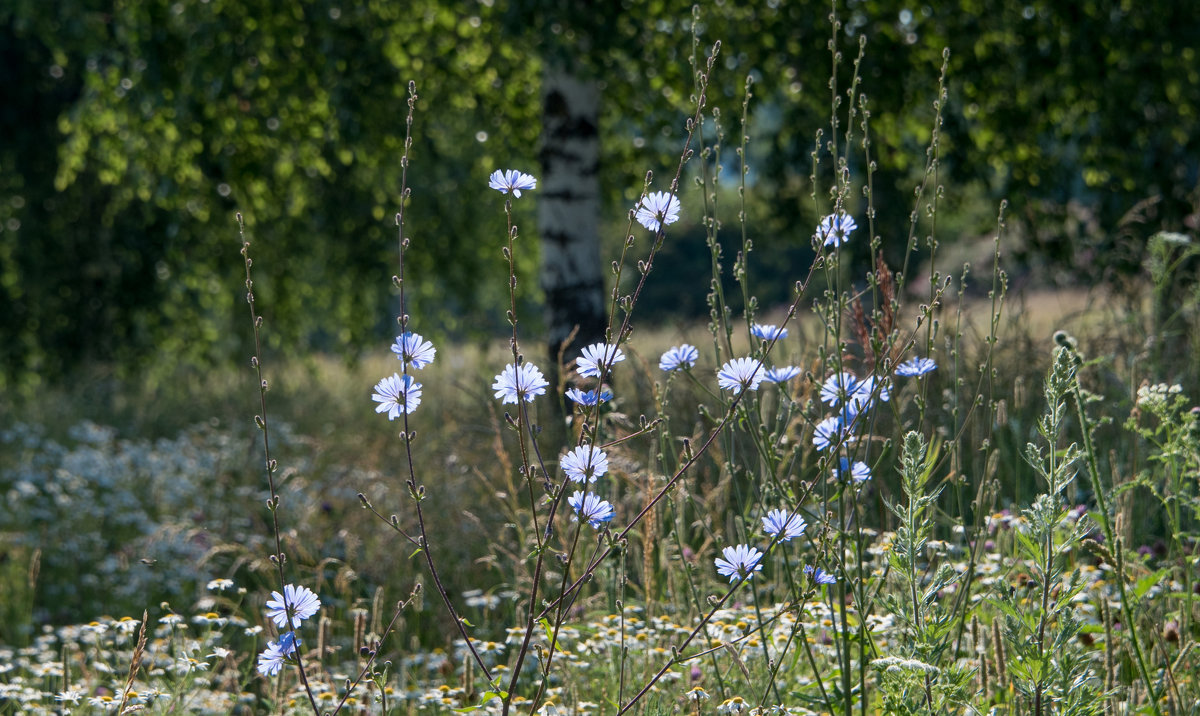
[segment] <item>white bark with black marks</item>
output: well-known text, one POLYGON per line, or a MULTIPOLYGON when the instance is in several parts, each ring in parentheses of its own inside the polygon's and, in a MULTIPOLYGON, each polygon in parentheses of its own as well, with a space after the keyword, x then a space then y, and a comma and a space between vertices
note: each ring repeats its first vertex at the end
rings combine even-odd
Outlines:
POLYGON ((539 227, 542 252, 540 282, 545 296, 549 351, 552 359, 557 359, 560 345, 578 325, 579 332, 564 356, 567 361, 576 356, 584 345, 603 340, 606 320, 604 312, 604 284, 599 245, 600 188, 598 175, 600 146, 598 130, 599 88, 595 82, 582 80, 560 67, 548 67, 544 73, 543 94, 543 139, 540 155, 542 170, 539 201, 539 227))

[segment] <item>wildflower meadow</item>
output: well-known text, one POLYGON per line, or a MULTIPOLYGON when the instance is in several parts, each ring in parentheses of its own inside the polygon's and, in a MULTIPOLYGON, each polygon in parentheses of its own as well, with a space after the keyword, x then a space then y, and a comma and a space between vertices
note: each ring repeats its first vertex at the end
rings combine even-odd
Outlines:
MULTIPOLYGON (((531 304, 529 213, 547 191, 535 167, 502 158, 454 198, 489 216, 490 251, 505 300, 490 308, 504 335, 484 341, 450 340, 417 300, 428 264, 410 260, 417 243, 439 241, 420 224, 423 131, 420 81, 406 83, 405 141, 395 154, 406 182, 388 189, 394 243, 379 271, 397 310, 378 318, 391 334, 356 365, 269 349, 272 309, 259 288, 273 279, 246 209, 229 218, 227 255, 241 316, 231 329, 246 348, 238 372, 176 377, 191 384, 187 402, 132 393, 168 437, 142 438, 104 422, 69 388, 0 423, 0 704, 0 714, 206 713, 339 714, 1200 714, 1200 372, 1195 361, 1200 324, 1196 234, 1161 228, 1143 250, 1145 299, 1049 318, 1010 294, 1008 204, 995 205, 984 264, 946 259, 943 215, 954 191, 939 174, 956 149, 942 141, 948 59, 932 96, 925 145, 907 148, 919 169, 906 225, 882 225, 876 208, 877 136, 861 59, 831 51, 828 115, 812 136, 804 263, 786 266, 785 301, 766 301, 755 258, 757 231, 746 201, 758 189, 748 150, 758 107, 754 81, 723 76, 725 45, 701 43, 693 20, 690 113, 676 118, 673 165, 645 166, 606 255, 602 338, 547 354, 531 304), (708 320, 663 323, 641 300, 662 279, 704 286, 708 320), (692 276, 663 256, 688 226, 712 272, 692 276), (1166 286, 1177 292, 1170 317, 1153 310, 1166 286)), ((827 28, 834 48, 844 28, 835 11, 827 28)))

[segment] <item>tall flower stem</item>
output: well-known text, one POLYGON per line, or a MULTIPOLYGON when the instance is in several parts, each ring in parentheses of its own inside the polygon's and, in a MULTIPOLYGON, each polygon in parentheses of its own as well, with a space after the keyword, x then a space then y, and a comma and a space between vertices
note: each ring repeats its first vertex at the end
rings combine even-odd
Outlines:
MULTIPOLYGON (((1114 553, 1123 547, 1116 539, 1111 523, 1105 488, 1101 481, 1097 465, 1098 463, 1091 435, 1092 427, 1086 413, 1084 400, 1077 373, 1073 371, 1070 388, 1080 426, 1083 443, 1084 460, 1096 499, 1101 523, 1106 542, 1114 553)), ((1155 714, 1161 714, 1158 704, 1158 695, 1149 674, 1142 651, 1135 618, 1132 611, 1126 589, 1126 577, 1123 571, 1116 575, 1116 582, 1120 598, 1122 612, 1124 616, 1140 677, 1149 697, 1149 704, 1155 714)))
MULTIPOLYGON (((543 677, 537 693, 534 698, 530 709, 531 713, 536 712, 549 682, 553 658, 557 650, 558 640, 561 626, 570 605, 561 604, 556 614, 545 663, 543 669, 543 677)), ((584 518, 581 514, 572 538, 572 542, 564 566, 560 589, 560 594, 568 581, 570 570, 584 522, 584 518)), ((560 493, 565 491, 565 485, 560 489, 560 493)))
MULTIPOLYGON (((287 582, 285 568, 286 557, 283 551, 278 512, 280 501, 274 476, 278 466, 277 461, 271 458, 266 394, 269 386, 263 375, 260 329, 264 320, 257 312, 251 269, 253 262, 250 256, 250 243, 245 237, 243 216, 239 211, 236 216, 239 227, 239 235, 242 243, 241 252, 244 259, 246 297, 252 321, 255 348, 252 363, 258 380, 260 412, 255 418, 255 423, 262 432, 265 461, 264 465, 270 493, 267 505, 271 517, 275 551, 270 557, 277 570, 281 594, 286 594, 285 586, 287 582)), ((320 712, 308 680, 301 651, 297 644, 295 651, 298 672, 307 697, 315 713, 320 712)), ((285 607, 289 632, 295 634, 295 625, 291 610, 285 607)))
MULTIPOLYGON (((507 695, 503 697, 503 705, 502 712, 505 716, 509 713, 522 667, 527 654, 535 625, 546 613, 535 616, 535 612, 546 552, 548 548, 546 541, 549 537, 555 515, 565 492, 565 487, 560 487, 554 497, 547 519, 546 535, 537 534, 536 560, 530 590, 525 631, 508 686, 507 695)), ((519 407, 520 420, 529 423, 526 403, 521 401, 519 407)), ((529 485, 531 501, 533 499, 532 486, 532 476, 529 472, 528 462, 524 457, 526 468, 526 481, 529 485)), ((530 437, 536 447, 531 430, 530 437)), ((530 507, 536 511, 536 503, 530 507)))
MULTIPOLYGON (((418 544, 438 593, 477 665, 488 680, 492 678, 489 670, 475 647, 442 582, 433 558, 422 506, 426 493, 416 474, 411 445, 416 437, 415 431, 410 430, 408 410, 401 411, 404 429, 401 437, 404 442, 409 491, 414 500, 419 530, 418 544)), ((402 334, 407 329, 408 317, 406 309, 404 289, 404 256, 410 240, 404 236, 404 215, 405 201, 410 197, 410 190, 406 184, 410 150, 412 145, 411 130, 417 95, 415 82, 408 83, 408 111, 406 122, 405 150, 401 158, 402 173, 401 184, 401 204, 395 220, 398 234, 398 275, 393 279, 400 292, 400 311, 399 322, 402 334)), ((404 375, 408 375, 408 363, 403 361, 404 375)))

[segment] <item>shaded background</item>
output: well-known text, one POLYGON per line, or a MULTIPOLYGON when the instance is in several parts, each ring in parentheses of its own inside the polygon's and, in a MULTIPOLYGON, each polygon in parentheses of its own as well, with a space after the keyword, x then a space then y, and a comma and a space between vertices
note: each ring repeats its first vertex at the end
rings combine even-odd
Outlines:
MULTIPOLYGON (((258 295, 274 347, 354 356, 389 339, 397 306, 392 284, 407 80, 416 80, 419 94, 410 180, 410 311, 431 337, 473 338, 500 330, 504 297, 502 198, 485 189, 488 172, 510 166, 537 173, 543 70, 554 63, 598 85, 605 242, 617 244, 646 170, 671 175, 692 88, 692 6, 668 1, 595 3, 586 13, 569 2, 339 2, 14 0, 0 9, 0 334, 0 383, 7 395, 29 395, 87 365, 104 365, 123 377, 244 360, 246 332, 235 212, 242 211, 255 246, 258 295)), ((939 182, 947 186, 942 242, 971 241, 993 228, 999 198, 1011 201, 1014 275, 1043 285, 1115 283, 1140 269, 1145 237, 1161 229, 1196 232, 1200 88, 1200 15, 1189 0, 1060 2, 999 0, 943 6, 886 0, 842 7, 840 87, 847 86, 860 35, 870 38, 860 74, 870 103, 880 232, 890 256, 902 255, 914 187, 922 171, 943 47, 951 50, 939 182)), ((829 125, 829 5, 811 2, 718 3, 701 9, 700 46, 724 42, 709 98, 733 147, 745 76, 756 79, 750 129, 751 231, 763 267, 781 267, 777 300, 790 286, 788 265, 801 265, 817 215, 809 176, 816 130, 829 125)), ((703 286, 671 285, 669 275, 653 282, 643 316, 704 315, 703 286)), ((685 195, 685 219, 664 260, 708 270, 698 211, 699 197, 685 195)), ((536 272, 536 241, 521 244, 521 271, 536 272)), ((536 237, 534 210, 517 205, 524 236, 536 237)), ((725 182, 737 174, 730 154, 725 182)))

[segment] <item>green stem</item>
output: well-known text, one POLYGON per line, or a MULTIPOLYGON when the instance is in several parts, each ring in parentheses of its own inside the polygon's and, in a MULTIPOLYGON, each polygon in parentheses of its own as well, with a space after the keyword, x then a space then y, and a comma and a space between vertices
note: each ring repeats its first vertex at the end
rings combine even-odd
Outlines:
MULTIPOLYGON (((1095 451, 1091 436, 1091 426, 1087 417, 1077 375, 1072 378, 1071 389, 1081 430, 1089 477, 1097 500, 1102 528, 1107 543, 1114 552, 1121 547, 1115 540, 1110 518, 1105 490, 1100 480, 1095 451)), ((1150 678, 1138 637, 1136 624, 1126 591, 1125 576, 1122 569, 1116 576, 1116 582, 1119 590, 1122 613, 1128 627, 1129 639, 1132 645, 1140 677, 1150 697, 1149 702, 1154 714, 1162 716, 1158 704, 1158 695, 1150 678)))

